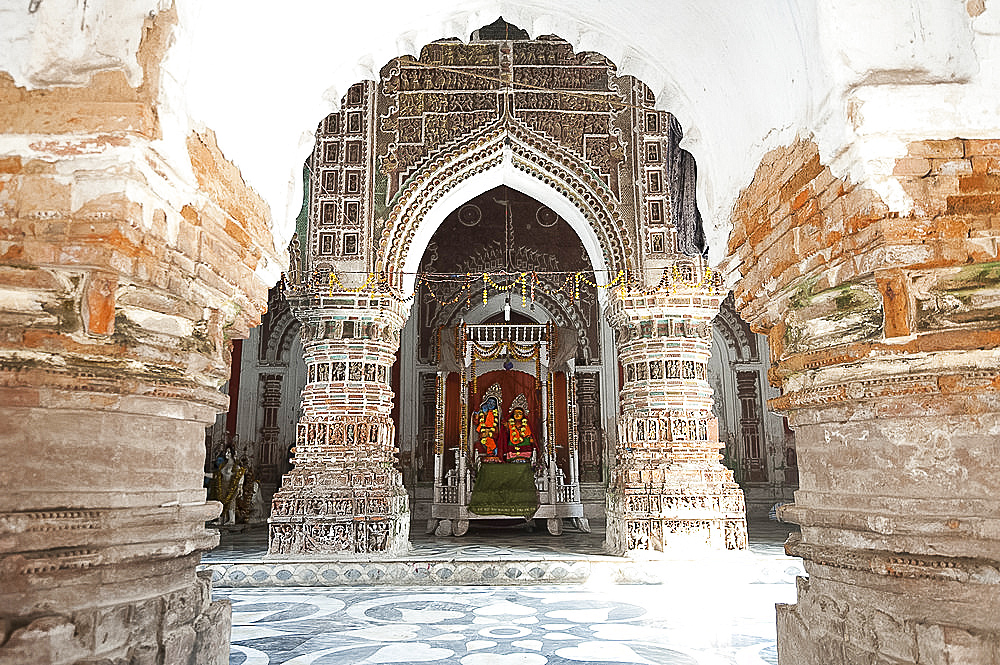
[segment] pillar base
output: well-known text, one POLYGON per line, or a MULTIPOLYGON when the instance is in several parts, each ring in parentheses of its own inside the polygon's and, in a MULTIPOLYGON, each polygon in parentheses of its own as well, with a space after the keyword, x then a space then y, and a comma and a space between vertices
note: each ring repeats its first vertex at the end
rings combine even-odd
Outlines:
POLYGON ((269 520, 269 541, 268 558, 285 558, 302 555, 334 559, 362 556, 385 557, 406 554, 409 550, 409 525, 410 517, 407 494, 401 486, 369 490, 337 489, 291 492, 279 491, 274 498, 272 516, 269 520))
MULTIPOLYGON (((889 579, 859 570, 846 570, 805 561, 810 578, 797 578, 797 604, 776 606, 779 665, 823 665, 843 663, 891 662, 903 665, 984 664, 1000 662, 1000 632, 982 628, 983 621, 961 616, 961 598, 975 592, 970 586, 977 587, 983 601, 977 607, 984 615, 989 613, 991 601, 997 591, 986 584, 970 585, 966 580, 968 571, 943 566, 940 561, 910 559, 901 564, 904 569, 889 579), (916 577, 917 568, 923 568, 928 577, 916 577), (950 621, 941 621, 942 612, 952 615, 950 621)), ((899 557, 890 557, 885 561, 900 561, 899 557)))
POLYGON ((742 490, 738 486, 726 487, 720 492, 699 492, 688 489, 630 486, 621 491, 609 493, 607 508, 607 548, 616 555, 637 551, 680 552, 691 550, 741 550, 747 548, 747 530, 742 490))

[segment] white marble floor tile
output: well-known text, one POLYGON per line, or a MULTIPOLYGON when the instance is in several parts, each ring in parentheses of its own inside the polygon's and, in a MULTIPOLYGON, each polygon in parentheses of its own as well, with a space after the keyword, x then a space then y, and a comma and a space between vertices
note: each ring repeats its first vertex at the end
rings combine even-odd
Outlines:
MULTIPOLYGON (((341 665, 345 664, 518 665, 642 664, 669 665, 776 665, 774 603, 795 601, 794 575, 802 573, 801 562, 785 557, 780 545, 788 528, 773 524, 755 540, 751 530, 751 552, 717 556, 701 561, 627 563, 647 567, 658 584, 616 584, 595 573, 586 584, 555 584, 532 586, 373 586, 216 588, 215 595, 233 602, 233 627, 230 665, 341 665)), ((423 559, 468 556, 484 565, 512 556, 542 561, 556 553, 567 558, 576 545, 580 559, 603 560, 593 534, 575 534, 570 542, 534 533, 521 543, 491 545, 487 539, 425 539, 414 546, 423 559)), ((262 556, 262 533, 234 534, 219 556, 246 561, 262 556)))
MULTIPOLYGON (((407 588, 377 587, 311 589, 309 594, 300 589, 220 590, 216 595, 230 598, 235 609, 231 665, 329 665, 345 663, 431 663, 445 665, 535 664, 560 665, 627 663, 665 665, 773 665, 776 661, 773 603, 793 601, 795 590, 791 583, 734 585, 729 577, 721 580, 706 568, 702 586, 704 598, 692 599, 688 588, 676 594, 670 585, 613 585, 596 592, 561 586, 531 587, 440 587, 414 594, 407 588)), ((683 573, 687 586, 696 585, 690 570, 683 573)))

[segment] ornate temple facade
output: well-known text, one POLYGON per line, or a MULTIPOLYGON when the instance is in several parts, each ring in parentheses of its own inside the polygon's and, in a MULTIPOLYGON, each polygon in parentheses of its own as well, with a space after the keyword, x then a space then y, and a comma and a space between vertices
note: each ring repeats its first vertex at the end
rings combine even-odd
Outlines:
MULTIPOLYGON (((707 372, 713 399, 712 413, 717 420, 724 465, 730 469, 745 495, 748 516, 763 518, 776 504, 790 502, 799 481, 793 434, 783 418, 768 409, 767 401, 777 393, 767 384, 768 350, 766 338, 752 332, 732 308, 732 299, 726 299, 711 324, 712 345, 707 372)), ((245 460, 261 484, 266 506, 289 468, 302 406, 301 394, 308 378, 299 335, 300 324, 290 311, 281 289, 272 289, 269 310, 242 346, 241 361, 233 377, 240 387, 232 396, 230 408, 209 431, 206 472, 235 436, 238 457, 245 460)), ((390 383, 396 396, 417 395, 417 399, 396 398, 400 403, 396 424, 399 465, 408 492, 412 522, 419 524, 432 517, 435 453, 439 409, 437 334, 415 335, 419 316, 412 312, 402 332, 400 358, 411 356, 421 359, 412 366, 395 368, 399 376, 390 383), (416 348, 417 338, 427 341, 427 348, 416 348)), ((603 409, 602 404, 616 401, 601 390, 601 365, 579 361, 574 363, 578 476, 584 517, 603 523, 606 518, 607 474, 613 467, 616 428, 614 409, 603 409)), ((455 224, 444 227, 442 238, 454 238, 462 208, 453 215, 455 224)), ((496 306, 483 309, 485 319, 496 319, 496 306)), ((519 317, 520 295, 514 294, 514 317, 519 317)), ((536 203, 530 215, 546 207, 536 203)), ((526 313, 543 312, 540 304, 526 313)))
MULTIPOLYGON (((307 168, 309 188, 283 289, 298 321, 307 371, 293 465, 272 502, 270 554, 395 554, 405 549, 411 515, 396 452, 396 427, 413 437, 406 472, 416 472, 435 485, 429 528, 464 533, 469 520, 512 516, 509 510, 473 511, 498 458, 476 449, 480 434, 468 436, 491 358, 546 358, 527 370, 536 384, 520 396, 539 407, 529 414, 540 495, 554 497, 525 513, 546 518, 555 533, 563 519, 584 519, 580 482, 582 465, 607 490, 608 547, 617 552, 693 545, 742 549, 746 541, 744 499, 730 469, 723 466, 708 374, 712 322, 724 297, 722 277, 708 268, 700 216, 694 198, 694 159, 679 147, 681 127, 670 114, 651 109, 652 93, 638 79, 619 76, 613 63, 597 54, 576 54, 567 42, 554 38, 529 40, 506 22, 483 28, 471 44, 447 41, 427 45, 419 59, 398 58, 383 68, 379 81, 351 86, 340 111, 322 120, 307 168), (594 400, 606 437, 595 447, 592 433, 586 434, 587 455, 580 454, 578 373, 622 396, 594 400), (401 404, 416 404, 402 421, 393 418, 392 367, 408 317, 415 318, 405 336, 408 356, 396 384, 401 404), (511 309, 524 325, 548 326, 561 337, 509 339, 511 309), (543 192, 548 206, 513 186, 491 187, 505 171, 517 173, 524 189, 543 192), (460 347, 469 326, 496 326, 500 347, 485 331, 467 351, 460 347), (483 194, 455 205, 449 192, 474 181, 483 194), (411 422, 422 411, 437 425, 420 434, 411 422), (504 303, 506 320, 491 318, 504 303), (446 359, 452 348, 464 362, 446 359), (607 460, 599 448, 612 441, 607 460), (455 376, 458 391, 446 389, 455 376)), ((515 394, 500 397, 496 417, 506 423, 515 394)), ((515 430, 500 426, 506 441, 515 430)))

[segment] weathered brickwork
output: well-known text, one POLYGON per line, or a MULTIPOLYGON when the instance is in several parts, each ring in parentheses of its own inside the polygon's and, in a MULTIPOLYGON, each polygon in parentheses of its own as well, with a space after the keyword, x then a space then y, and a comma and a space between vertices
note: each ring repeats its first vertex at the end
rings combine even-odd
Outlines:
POLYGON ((268 209, 222 156, 210 134, 195 135, 168 156, 160 151, 156 108, 157 66, 170 28, 168 12, 150 24, 140 53, 146 84, 128 87, 122 72, 103 72, 86 87, 29 92, 0 80, 0 318, 0 453, 11 462, 0 473, 0 663, 225 663, 230 615, 226 603, 210 603, 210 584, 194 574, 201 552, 216 545, 218 536, 203 527, 220 505, 206 502, 202 474, 204 428, 227 403, 217 389, 229 376, 229 339, 245 335, 266 306, 267 285, 261 277, 279 262, 268 228, 268 209))
POLYGON ((904 217, 890 211, 875 193, 835 177, 820 163, 815 144, 806 141, 770 152, 736 206, 729 250, 736 258, 731 267, 742 275, 736 287, 737 307, 758 331, 768 330, 772 355, 783 363, 774 379, 780 383, 782 373, 865 357, 870 350, 910 353, 995 347, 1000 340, 991 324, 997 303, 987 293, 999 255, 1000 221, 996 206, 1000 198, 1000 141, 958 140, 913 142, 907 157, 898 159, 894 172, 902 190, 913 199, 913 214, 904 217), (829 362, 822 352, 811 353, 812 328, 799 322, 819 319, 829 324, 856 344, 844 348, 829 362), (979 298, 951 301, 942 312, 942 297, 971 288, 980 290, 979 298), (785 319, 781 313, 815 306, 836 311, 835 315, 817 310, 785 319))
POLYGON ((1000 647, 997 575, 1000 568, 1000 537, 994 523, 1000 507, 994 492, 1000 481, 995 461, 1000 433, 1000 271, 997 241, 1000 236, 1000 141, 952 139, 914 142, 894 166, 894 182, 913 200, 911 213, 893 214, 875 193, 834 177, 820 162, 814 143, 804 141, 769 154, 737 204, 731 248, 744 279, 736 286, 737 306, 754 328, 769 335, 773 359, 770 379, 784 391, 771 405, 786 414, 795 429, 801 488, 785 516, 802 525, 802 536, 789 539, 788 552, 804 557, 810 578, 800 582, 797 605, 778 606, 779 660, 784 664, 871 662, 916 663, 996 663, 1000 647))

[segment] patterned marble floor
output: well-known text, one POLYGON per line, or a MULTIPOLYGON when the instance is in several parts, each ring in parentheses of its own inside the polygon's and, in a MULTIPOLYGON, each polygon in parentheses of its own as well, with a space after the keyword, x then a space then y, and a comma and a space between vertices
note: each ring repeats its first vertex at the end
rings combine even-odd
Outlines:
POLYGON ((230 665, 436 664, 441 665, 563 665, 629 663, 664 665, 752 665, 777 664, 773 603, 794 601, 794 584, 730 586, 723 595, 715 595, 720 589, 694 589, 689 581, 679 586, 609 586, 605 588, 553 587, 439 587, 429 590, 394 588, 224 590, 215 593, 233 602, 233 626, 230 665))
MULTIPOLYGON (((617 584, 592 574, 584 584, 524 586, 366 586, 257 588, 215 588, 214 596, 233 602, 233 626, 230 665, 430 664, 435 665, 559 665, 640 663, 658 665, 776 665, 774 603, 795 602, 794 575, 802 574, 801 561, 784 556, 781 546, 790 528, 782 524, 751 524, 751 553, 727 553, 702 560, 649 562, 657 571, 658 584, 617 584)), ((465 556, 493 562, 511 556, 576 556, 593 561, 601 559, 603 534, 571 534, 573 539, 549 537, 547 533, 521 534, 490 530, 457 539, 426 537, 414 530, 414 547, 423 558, 465 556)), ((218 559, 247 556, 242 562, 260 561, 263 551, 262 530, 226 535, 218 559)))
MULTIPOLYGON (((588 533, 566 530, 561 536, 555 537, 548 534, 544 527, 528 531, 521 527, 472 524, 467 534, 460 538, 435 536, 423 533, 422 524, 413 523, 410 534, 411 551, 406 558, 424 560, 447 559, 474 560, 493 560, 499 557, 515 556, 521 559, 545 559, 557 554, 560 559, 585 559, 606 554, 604 547, 605 532, 602 524, 594 522, 592 532, 588 533)), ((239 531, 222 531, 220 545, 202 557, 203 564, 247 562, 263 562, 267 548, 267 525, 258 525, 239 531)), ((784 555, 783 543, 794 526, 763 520, 749 522, 749 547, 752 552, 770 555, 784 555)))
MULTIPOLYGON (((419 586, 583 584, 594 578, 622 584, 661 584, 670 580, 676 568, 670 561, 687 557, 675 552, 665 556, 654 556, 655 561, 608 555, 603 549, 604 535, 602 528, 595 528, 593 533, 567 532, 556 538, 544 532, 479 524, 462 538, 436 538, 413 529, 408 553, 380 559, 361 555, 334 561, 306 554, 265 559, 265 529, 257 528, 240 533, 224 532, 222 545, 204 558, 201 569, 210 573, 215 588, 325 587, 369 585, 419 586)), ((784 556, 781 546, 789 530, 778 525, 763 524, 751 528, 751 550, 725 558, 727 567, 742 569, 744 581, 790 581, 802 571, 799 561, 784 556)), ((716 559, 727 553, 698 554, 716 559)))

